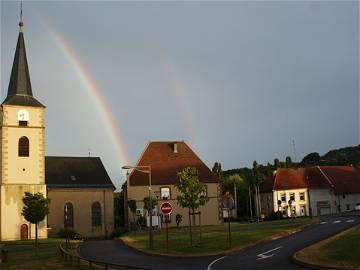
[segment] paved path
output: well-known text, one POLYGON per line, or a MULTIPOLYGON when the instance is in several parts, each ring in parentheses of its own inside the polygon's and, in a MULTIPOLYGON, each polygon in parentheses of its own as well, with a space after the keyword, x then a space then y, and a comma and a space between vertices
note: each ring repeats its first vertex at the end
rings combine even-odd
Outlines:
POLYGON ((151 268, 158 270, 206 270, 257 269, 296 270, 307 269, 293 263, 291 257, 295 252, 353 226, 360 224, 360 217, 331 217, 324 218, 320 224, 314 225, 303 231, 293 235, 264 244, 259 245, 243 252, 239 252, 229 256, 224 257, 220 256, 193 258, 177 258, 154 256, 147 255, 129 248, 119 241, 93 241, 85 242, 80 249, 80 254, 86 258, 114 263, 151 268))

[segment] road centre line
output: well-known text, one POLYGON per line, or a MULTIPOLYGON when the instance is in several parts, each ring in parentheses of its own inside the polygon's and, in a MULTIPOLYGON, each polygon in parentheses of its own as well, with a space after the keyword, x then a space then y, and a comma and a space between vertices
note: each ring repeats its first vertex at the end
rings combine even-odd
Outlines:
POLYGON ((341 223, 341 220, 335 220, 337 221, 333 221, 333 223, 341 223))
POLYGON ((277 247, 273 249, 267 251, 257 255, 257 257, 260 257, 256 259, 258 260, 262 260, 265 259, 270 258, 275 255, 273 254, 275 253, 273 253, 269 255, 264 255, 274 251, 282 248, 282 246, 278 246, 280 247, 277 247))
POLYGON ((211 270, 211 266, 215 264, 216 262, 221 260, 222 259, 226 258, 228 256, 224 256, 219 258, 218 258, 210 263, 207 268, 207 270, 211 270))
POLYGON ((324 221, 319 224, 324 224, 328 223, 324 221))
POLYGON ((345 221, 349 223, 351 222, 354 222, 356 220, 351 219, 349 220, 345 221))

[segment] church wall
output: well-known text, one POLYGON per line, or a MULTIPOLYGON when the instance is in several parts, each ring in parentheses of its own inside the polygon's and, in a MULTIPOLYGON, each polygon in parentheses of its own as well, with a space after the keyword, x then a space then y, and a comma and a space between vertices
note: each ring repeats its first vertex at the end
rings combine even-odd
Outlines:
MULTIPOLYGON (((21 215, 22 210, 23 206, 22 199, 25 192, 29 192, 34 193, 41 192, 46 196, 46 185, 2 185, 1 188, 1 227, 1 231, 0 240, 3 241, 12 240, 16 240, 20 239, 20 228, 22 224, 27 224, 29 228, 28 232, 29 234, 29 238, 34 239, 35 237, 35 225, 30 226, 29 222, 26 221, 21 215)), ((47 238, 47 230, 46 219, 39 223, 39 238, 47 238)))
POLYGON ((93 188, 89 189, 83 188, 74 189, 56 188, 48 188, 48 196, 51 200, 50 208, 50 212, 48 216, 48 224, 51 229, 49 231, 49 235, 56 237, 60 229, 64 228, 64 207, 65 203, 69 202, 73 204, 74 214, 74 230, 80 234, 87 237, 95 237, 106 236, 106 230, 109 236, 113 230, 114 224, 113 189, 97 189, 93 188), (93 202, 99 202, 101 206, 102 226, 98 227, 92 227, 91 209, 93 202))

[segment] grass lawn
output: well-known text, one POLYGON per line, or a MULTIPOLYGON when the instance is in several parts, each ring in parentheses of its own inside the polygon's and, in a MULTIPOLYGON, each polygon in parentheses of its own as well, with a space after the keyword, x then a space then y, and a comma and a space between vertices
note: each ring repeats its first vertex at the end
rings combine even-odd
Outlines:
POLYGON ((314 245, 299 252, 296 256, 300 259, 310 263, 328 266, 347 267, 360 268, 360 226, 356 227, 346 231, 326 240, 314 245))
POLYGON ((65 241, 58 239, 52 239, 50 238, 45 240, 39 240, 39 254, 36 258, 35 254, 34 245, 34 240, 22 241, 0 242, 0 244, 5 244, 7 250, 9 251, 8 256, 8 262, 1 264, 0 265, 1 270, 46 270, 50 270, 81 269, 89 269, 85 266, 82 266, 79 268, 75 266, 73 267, 62 259, 58 250, 58 244, 65 241))
MULTIPOLYGON (((198 243, 194 247, 190 247, 190 238, 188 228, 173 228, 169 229, 169 253, 174 254, 197 254, 214 253, 229 250, 228 239, 228 224, 226 223, 222 225, 212 226, 202 226, 202 239, 200 244, 198 229, 196 234, 194 243, 198 243)), ((278 234, 281 233, 286 233, 307 224, 311 223, 313 221, 307 218, 299 218, 295 219, 290 219, 257 223, 242 223, 244 224, 231 223, 232 239, 232 248, 239 248, 278 234)), ((123 239, 133 246, 140 249, 147 250, 148 248, 148 230, 140 232, 131 232, 126 234, 123 239)), ((154 231, 154 251, 158 253, 166 253, 165 229, 154 231)))

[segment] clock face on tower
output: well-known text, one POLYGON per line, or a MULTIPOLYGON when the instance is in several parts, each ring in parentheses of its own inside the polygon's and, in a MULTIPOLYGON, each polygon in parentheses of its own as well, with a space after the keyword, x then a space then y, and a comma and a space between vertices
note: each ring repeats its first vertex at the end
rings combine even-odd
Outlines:
POLYGON ((18 121, 29 121, 29 112, 27 110, 23 109, 22 109, 18 111, 18 121))

